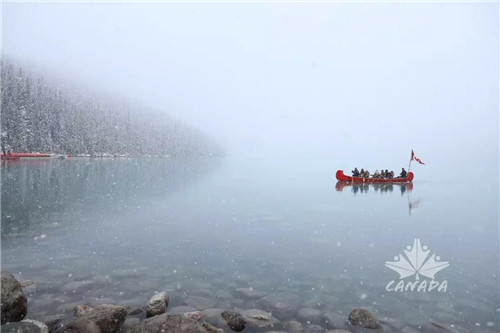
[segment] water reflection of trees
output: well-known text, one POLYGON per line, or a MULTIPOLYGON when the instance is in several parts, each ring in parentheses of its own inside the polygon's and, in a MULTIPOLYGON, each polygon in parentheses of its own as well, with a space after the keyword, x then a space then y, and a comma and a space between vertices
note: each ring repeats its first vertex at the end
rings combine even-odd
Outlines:
POLYGON ((336 185, 336 190, 340 192, 344 190, 345 188, 349 188, 354 194, 361 193, 366 193, 370 190, 380 193, 392 192, 396 189, 399 190, 402 195, 413 190, 413 183, 372 183, 368 184, 364 183, 355 183, 342 181, 338 181, 336 185))
POLYGON ((2 237, 22 231, 35 224, 52 223, 57 215, 72 210, 83 210, 115 205, 131 205, 140 198, 153 197, 172 193, 204 176, 216 167, 218 159, 184 159, 150 158, 148 159, 112 159, 24 160, 14 163, 2 163, 2 184, 1 199, 2 237))

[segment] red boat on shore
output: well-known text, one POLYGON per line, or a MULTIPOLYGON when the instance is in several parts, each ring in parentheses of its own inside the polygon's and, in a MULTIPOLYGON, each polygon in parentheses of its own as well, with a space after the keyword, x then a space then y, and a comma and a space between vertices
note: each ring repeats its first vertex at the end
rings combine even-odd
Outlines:
POLYGON ((11 160, 16 161, 20 159, 21 158, 41 158, 52 157, 52 155, 51 154, 41 153, 23 153, 11 152, 13 153, 4 154, 0 155, 1 156, 1 160, 11 160))
POLYGON ((407 177, 405 178, 394 178, 390 179, 384 178, 370 178, 356 177, 348 176, 343 173, 343 170, 338 170, 336 173, 336 178, 340 181, 360 183, 405 183, 412 182, 414 175, 412 172, 409 172, 407 177))
POLYGON ((1 160, 7 160, 16 161, 20 158, 16 156, 4 155, 2 153, 1 158, 1 160))
POLYGON ((20 158, 23 157, 28 157, 32 158, 39 157, 49 157, 53 156, 51 154, 41 153, 16 153, 14 152, 9 155, 14 156, 16 156, 20 158))

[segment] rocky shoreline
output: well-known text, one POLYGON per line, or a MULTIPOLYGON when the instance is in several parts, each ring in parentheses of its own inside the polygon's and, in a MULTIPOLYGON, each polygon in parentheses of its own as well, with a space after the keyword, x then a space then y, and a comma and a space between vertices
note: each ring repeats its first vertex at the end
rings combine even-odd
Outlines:
POLYGON ((323 312, 311 306, 295 310, 293 295, 287 294, 279 296, 266 294, 252 288, 239 288, 236 292, 249 301, 248 305, 255 305, 251 300, 263 300, 263 309, 246 308, 244 303, 238 308, 225 309, 212 307, 208 304, 196 305, 202 301, 192 300, 185 305, 171 306, 170 297, 167 290, 154 294, 143 308, 110 304, 102 304, 94 306, 82 304, 73 307, 72 315, 60 314, 49 316, 42 321, 29 319, 28 302, 23 290, 23 285, 9 271, 1 271, 1 309, 2 331, 10 333, 68 333, 143 333, 178 332, 206 333, 242 331, 251 332, 303 332, 307 333, 326 332, 332 333, 391 332, 413 333, 424 332, 459 332, 456 327, 430 321, 426 324, 413 327, 394 319, 386 318, 379 320, 369 309, 357 308, 353 309, 348 316, 333 312, 323 312))

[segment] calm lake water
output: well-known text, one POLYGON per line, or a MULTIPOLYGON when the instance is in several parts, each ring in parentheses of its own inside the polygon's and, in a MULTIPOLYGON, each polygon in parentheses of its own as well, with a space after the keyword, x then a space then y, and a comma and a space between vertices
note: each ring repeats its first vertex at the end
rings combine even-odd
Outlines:
MULTIPOLYGON (((276 160, 226 158, 222 159, 76 159, 44 160, 2 163, 2 268, 11 271, 21 280, 30 280, 35 284, 27 288, 29 319, 43 319, 52 314, 70 313, 76 304, 111 303, 143 308, 155 291, 167 290, 171 297, 169 308, 188 306, 202 310, 214 308, 260 309, 270 311, 281 322, 272 329, 284 332, 283 323, 295 319, 311 329, 339 327, 355 307, 369 308, 392 332, 441 332, 431 321, 461 332, 500 332, 499 275, 498 181, 454 180, 419 179, 418 170, 413 186, 340 186, 334 178, 336 167, 334 162, 325 162, 321 167, 304 162, 291 168, 276 160), (435 281, 447 283, 446 291, 386 291, 387 283, 400 281, 398 273, 384 265, 412 244, 416 238, 441 260, 450 265, 435 274, 435 281)), ((414 274, 403 281, 416 281, 414 274)), ((420 274, 420 280, 432 280, 420 274)))

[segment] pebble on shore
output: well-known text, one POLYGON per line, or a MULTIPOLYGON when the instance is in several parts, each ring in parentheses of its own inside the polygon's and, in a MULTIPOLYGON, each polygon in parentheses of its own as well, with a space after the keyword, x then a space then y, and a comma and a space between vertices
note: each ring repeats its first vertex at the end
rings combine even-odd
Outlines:
POLYGON ((168 306, 169 301, 169 297, 165 291, 163 291, 152 296, 150 300, 148 302, 146 306, 146 316, 147 318, 151 317, 165 313, 168 306))
POLYGON ((235 331, 241 331, 245 328, 247 324, 245 320, 241 314, 235 311, 231 310, 227 310, 221 313, 222 317, 230 328, 235 331))
MULTIPOLYGON (((272 332, 272 328, 285 329, 289 332, 324 332, 341 333, 369 329, 387 332, 395 331, 414 332, 416 324, 407 324, 391 318, 382 318, 380 322, 368 309, 355 308, 347 317, 330 309, 316 309, 312 307, 297 308, 289 304, 282 306, 281 300, 296 304, 295 296, 288 292, 280 292, 264 298, 263 305, 273 309, 292 309, 302 323, 292 318, 273 317, 275 313, 254 308, 239 311, 211 307, 200 310, 194 307, 185 305, 175 307, 166 313, 170 297, 164 292, 153 295, 146 305, 147 319, 134 317, 141 314, 143 309, 128 305, 129 314, 124 306, 105 304, 92 307, 94 303, 90 301, 89 305, 76 305, 73 309, 74 318, 61 314, 46 317, 45 324, 34 320, 24 319, 27 312, 27 303, 21 284, 10 272, 2 271, 2 331, 13 333, 23 332, 30 333, 67 333, 71 332, 100 333, 145 333, 171 330, 181 333, 224 333, 224 329, 218 328, 227 325, 232 331, 241 331, 246 329, 272 332), (330 330, 324 327, 325 323, 330 330)), ((432 320, 421 327, 429 331, 458 332, 460 326, 443 324, 432 320)), ((204 297, 192 296, 190 300, 206 299, 204 297)), ((254 306, 258 302, 252 302, 254 306)))
POLYGON ((381 328, 381 326, 377 318, 367 310, 365 309, 355 309, 350 313, 349 317, 349 321, 352 325, 372 329, 377 329, 381 328))

